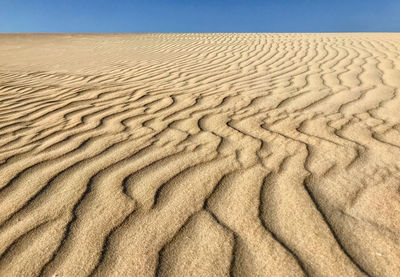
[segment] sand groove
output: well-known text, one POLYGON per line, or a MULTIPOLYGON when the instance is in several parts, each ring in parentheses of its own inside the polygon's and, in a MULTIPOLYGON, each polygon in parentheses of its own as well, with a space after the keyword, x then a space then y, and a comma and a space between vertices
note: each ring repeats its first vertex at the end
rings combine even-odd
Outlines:
POLYGON ((396 34, 162 34, 66 35, 0 35, 0 242, 0 276, 325 276, 400 276, 400 46, 400 36, 396 34))

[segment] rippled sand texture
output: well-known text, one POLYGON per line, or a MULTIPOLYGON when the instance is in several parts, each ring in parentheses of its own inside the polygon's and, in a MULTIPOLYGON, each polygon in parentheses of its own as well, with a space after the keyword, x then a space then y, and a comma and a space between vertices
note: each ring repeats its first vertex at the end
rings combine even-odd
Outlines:
POLYGON ((0 276, 321 276, 400 276, 400 34, 118 34, 112 35, 0 35, 0 276))

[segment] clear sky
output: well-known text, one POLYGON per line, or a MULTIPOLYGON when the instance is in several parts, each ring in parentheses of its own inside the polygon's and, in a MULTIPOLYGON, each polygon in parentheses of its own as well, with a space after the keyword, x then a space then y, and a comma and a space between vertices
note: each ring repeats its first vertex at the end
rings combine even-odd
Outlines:
POLYGON ((21 32, 123 32, 127 33, 150 32, 400 32, 400 0, 277 0, 273 1, 261 0, 110 0, 0 0, 0 33, 21 32))

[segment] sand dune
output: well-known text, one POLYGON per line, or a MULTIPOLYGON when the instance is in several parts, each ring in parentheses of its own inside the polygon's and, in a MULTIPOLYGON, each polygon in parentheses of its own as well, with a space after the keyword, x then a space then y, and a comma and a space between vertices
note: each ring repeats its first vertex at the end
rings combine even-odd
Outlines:
POLYGON ((400 276, 400 34, 124 34, 0 35, 0 276, 297 276, 400 276))

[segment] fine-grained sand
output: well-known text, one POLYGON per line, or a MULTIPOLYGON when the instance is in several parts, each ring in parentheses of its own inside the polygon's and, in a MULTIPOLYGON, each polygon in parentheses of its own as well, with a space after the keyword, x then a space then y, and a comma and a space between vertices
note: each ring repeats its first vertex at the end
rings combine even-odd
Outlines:
POLYGON ((0 35, 0 276, 190 276, 380 276, 400 276, 400 34, 356 34, 60 34, 0 35))

